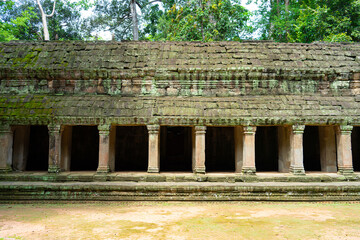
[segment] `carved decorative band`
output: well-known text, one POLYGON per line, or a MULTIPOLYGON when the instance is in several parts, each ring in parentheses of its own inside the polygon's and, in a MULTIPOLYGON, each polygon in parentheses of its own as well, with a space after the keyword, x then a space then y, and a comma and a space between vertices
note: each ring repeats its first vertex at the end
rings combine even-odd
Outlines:
POLYGON ((207 127, 205 126, 196 126, 194 128, 195 130, 195 134, 199 135, 202 134, 206 134, 206 131, 207 127))
POLYGON ((107 125, 107 124, 105 125, 98 125, 99 135, 109 135, 110 131, 111 125, 107 125))
POLYGON ((50 135, 51 134, 60 133, 60 131, 64 130, 63 129, 61 125, 50 124, 52 125, 48 125, 48 130, 50 135))
POLYGON ((160 129, 160 125, 147 125, 148 133, 151 134, 159 134, 160 129))
POLYGON ((244 126, 243 129, 244 134, 250 135, 254 135, 256 132, 256 126, 244 126))
POLYGON ((10 134, 12 133, 10 125, 6 124, 4 125, 0 125, 0 134, 10 134))
POLYGON ((299 125, 295 124, 297 125, 292 125, 292 130, 294 134, 303 134, 305 129, 305 125, 299 125))
POLYGON ((341 135, 342 134, 347 135, 351 135, 353 128, 353 126, 349 125, 340 125, 338 129, 341 135))

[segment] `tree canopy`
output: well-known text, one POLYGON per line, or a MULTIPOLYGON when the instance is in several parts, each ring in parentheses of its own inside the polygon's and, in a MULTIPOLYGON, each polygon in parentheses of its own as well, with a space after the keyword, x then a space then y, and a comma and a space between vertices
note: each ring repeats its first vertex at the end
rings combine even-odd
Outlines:
POLYGON ((360 0, 257 0, 260 7, 257 13, 258 20, 255 26, 261 31, 261 39, 268 39, 283 42, 301 42, 308 43, 316 41, 329 41, 333 42, 350 41, 360 41, 360 0))
MULTIPOLYGON (((244 2, 256 2, 260 9, 252 14, 240 0, 57 0, 54 15, 47 19, 50 40, 74 40, 93 39, 98 32, 109 31, 116 40, 125 40, 178 41, 220 41, 249 39, 253 38, 252 33, 257 32, 256 39, 272 40, 282 42, 301 42, 328 41, 332 42, 349 41, 360 42, 360 0, 241 0, 244 2), (83 10, 91 9, 92 15, 88 17, 83 17, 83 10)), ((43 31, 44 23, 36 0, 0 0, 0 41, 21 40, 45 40, 43 31)), ((40 0, 45 13, 50 14, 55 0, 40 0)))

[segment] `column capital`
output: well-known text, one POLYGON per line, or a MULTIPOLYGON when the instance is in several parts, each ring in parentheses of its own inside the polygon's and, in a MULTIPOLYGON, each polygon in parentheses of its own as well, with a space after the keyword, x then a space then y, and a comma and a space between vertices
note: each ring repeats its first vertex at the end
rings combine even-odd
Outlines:
POLYGON ((243 133, 249 135, 254 135, 256 132, 256 126, 244 126, 243 129, 243 133))
POLYGON ((7 134, 12 132, 11 130, 11 126, 8 124, 1 124, 0 127, 0 134, 7 134))
POLYGON ((98 125, 97 127, 99 131, 99 135, 109 135, 111 126, 112 125, 106 124, 102 125, 98 125))
POLYGON ((149 134, 158 134, 160 130, 160 125, 147 125, 147 127, 149 134))
POLYGON ((194 129, 195 129, 195 133, 198 134, 205 134, 206 132, 207 127, 205 126, 195 126, 194 129))
POLYGON ((338 133, 346 135, 351 135, 353 128, 353 126, 349 125, 340 125, 337 129, 338 133))
POLYGON ((295 134, 303 134, 305 129, 305 125, 301 125, 295 124, 296 125, 292 125, 292 132, 295 134))
POLYGON ((50 134, 53 133, 61 133, 59 132, 63 131, 63 127, 61 125, 53 124, 49 124, 48 126, 48 130, 50 134))

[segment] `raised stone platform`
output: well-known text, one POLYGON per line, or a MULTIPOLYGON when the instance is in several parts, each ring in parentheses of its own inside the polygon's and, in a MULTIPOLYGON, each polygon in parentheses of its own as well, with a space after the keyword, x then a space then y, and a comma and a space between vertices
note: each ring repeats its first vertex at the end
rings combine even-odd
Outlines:
POLYGON ((332 173, 309 173, 304 176, 295 176, 290 174, 274 173, 259 173, 254 176, 249 176, 230 173, 215 173, 203 174, 181 173, 168 173, 152 174, 131 172, 127 173, 115 173, 100 175, 93 172, 75 172, 55 174, 36 172, 28 172, 24 173, 0 174, 0 201, 52 200, 57 201, 129 201, 133 200, 148 201, 156 201, 160 200, 177 201, 183 200, 194 201, 200 200, 205 201, 246 201, 250 200, 261 201, 360 201, 360 174, 355 174, 351 176, 345 176, 332 173))
POLYGON ((67 201, 71 200, 86 201, 98 201, 102 200, 111 201, 131 201, 136 200, 145 201, 181 201, 185 200, 194 201, 246 201, 250 200, 254 201, 360 201, 360 182, 302 183, 271 182, 243 183, 225 183, 203 182, 159 182, 155 183, 145 182, 94 182, 90 183, 80 182, 52 183, 46 182, 2 182, 0 186, 0 200, 4 201, 25 200, 42 200, 67 201))

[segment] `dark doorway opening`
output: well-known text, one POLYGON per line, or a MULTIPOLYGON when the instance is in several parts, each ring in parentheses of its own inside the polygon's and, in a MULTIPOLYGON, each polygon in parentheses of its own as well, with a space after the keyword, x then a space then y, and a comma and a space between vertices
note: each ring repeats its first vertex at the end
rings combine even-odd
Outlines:
POLYGON ((99 134, 98 130, 96 126, 72 126, 72 141, 71 156, 70 171, 96 171, 98 166, 99 148, 99 134))
POLYGON ((47 171, 48 169, 48 161, 49 143, 49 139, 48 130, 47 126, 30 126, 30 130, 29 145, 28 155, 26 163, 26 171, 47 171))
POLYGON ((352 149, 353 165, 354 171, 360 172, 360 127, 354 127, 352 133, 351 139, 352 143, 352 149))
POLYGON ((192 171, 192 131, 191 127, 173 127, 163 126, 160 130, 160 171, 192 171))
POLYGON ((235 170, 235 159, 234 127, 208 127, 206 133, 206 144, 205 151, 206 159, 205 163, 207 172, 215 171, 234 172, 235 170))
POLYGON ((115 161, 115 171, 147 171, 148 161, 148 132, 146 126, 116 126, 115 161))
POLYGON ((319 132, 319 127, 317 126, 306 126, 304 131, 303 140, 303 147, 304 163, 304 167, 305 171, 321 171, 320 153, 319 132))
POLYGON ((257 172, 264 171, 278 171, 278 128, 274 126, 268 127, 257 127, 255 137, 255 162, 257 172))

